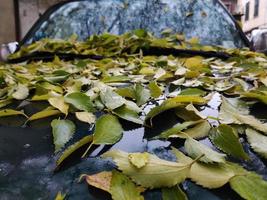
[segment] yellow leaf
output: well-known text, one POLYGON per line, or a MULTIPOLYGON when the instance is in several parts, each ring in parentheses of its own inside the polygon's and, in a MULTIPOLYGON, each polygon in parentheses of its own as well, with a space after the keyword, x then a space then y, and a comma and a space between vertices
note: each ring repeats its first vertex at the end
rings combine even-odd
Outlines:
POLYGON ((59 110, 66 115, 68 114, 69 105, 65 103, 64 98, 63 96, 58 96, 60 97, 52 97, 48 99, 48 101, 50 104, 51 105, 59 110))
POLYGON ((140 168, 144 167, 147 163, 149 159, 149 154, 146 152, 142 153, 130 153, 128 156, 129 160, 135 167, 140 168))
POLYGON ((75 114, 76 118, 83 122, 90 124, 91 124, 95 123, 96 119, 96 117, 93 113, 87 112, 75 112, 75 114))

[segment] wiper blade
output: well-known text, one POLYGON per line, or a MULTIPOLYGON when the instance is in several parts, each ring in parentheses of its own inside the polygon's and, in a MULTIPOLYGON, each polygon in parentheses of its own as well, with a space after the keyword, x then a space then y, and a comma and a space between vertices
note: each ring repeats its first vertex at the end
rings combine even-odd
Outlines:
POLYGON ((39 60, 46 61, 51 61, 57 56, 61 59, 65 60, 84 59, 88 59, 99 60, 104 59, 104 57, 100 55, 84 55, 80 54, 64 53, 60 53, 42 52, 34 52, 34 53, 17 58, 13 59, 8 59, 7 63, 18 63, 28 61, 41 61, 39 60))
POLYGON ((142 49, 144 55, 151 55, 160 56, 164 55, 183 56, 197 56, 210 57, 214 57, 223 59, 227 59, 231 57, 231 55, 224 52, 210 51, 193 50, 187 49, 180 49, 170 48, 154 47, 150 47, 148 48, 141 48, 141 51, 142 49))
MULTIPOLYGON (((169 55, 178 56, 197 56, 210 57, 214 57, 223 59, 227 59, 231 57, 232 56, 224 52, 208 51, 193 50, 185 49, 166 48, 158 47, 150 47, 148 48, 141 48, 137 49, 136 53, 141 51, 142 49, 143 55, 167 56, 169 55)), ((87 59, 100 60, 106 58, 105 56, 99 55, 91 55, 75 54, 71 53, 41 52, 34 52, 34 53, 17 58, 13 59, 8 59, 7 63, 18 63, 28 61, 51 61, 57 56, 61 59, 66 60, 83 59, 87 59)), ((127 53, 127 49, 123 52, 127 53)))

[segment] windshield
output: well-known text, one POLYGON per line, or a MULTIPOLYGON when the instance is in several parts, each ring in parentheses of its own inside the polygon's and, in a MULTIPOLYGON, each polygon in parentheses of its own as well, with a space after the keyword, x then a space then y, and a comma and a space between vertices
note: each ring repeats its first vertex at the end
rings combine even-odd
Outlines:
POLYGON ((29 43, 45 38, 56 38, 65 39, 69 37, 73 34, 77 34, 79 40, 86 40, 91 34, 99 34, 106 32, 117 34, 122 34, 129 31, 137 29, 145 29, 159 37, 161 32, 166 29, 172 29, 174 33, 184 34, 187 39, 195 37, 199 38, 200 43, 204 45, 220 45, 226 47, 244 47, 245 45, 233 20, 222 6, 217 0, 151 0, 147 1, 141 0, 92 0, 90 1, 84 1, 72 2, 65 4, 51 14, 30 37, 26 39, 25 43, 29 43))

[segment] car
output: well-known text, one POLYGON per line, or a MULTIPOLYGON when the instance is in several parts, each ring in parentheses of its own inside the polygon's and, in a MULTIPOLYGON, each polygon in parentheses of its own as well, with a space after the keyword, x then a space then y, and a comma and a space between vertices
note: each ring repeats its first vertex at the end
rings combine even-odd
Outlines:
POLYGON ((74 33, 78 36, 79 40, 86 40, 91 34, 99 34, 105 32, 116 34, 120 34, 132 30, 144 28, 158 36, 164 29, 169 28, 175 32, 185 34, 186 38, 196 37, 200 39, 201 44, 210 45, 221 45, 225 47, 250 47, 250 43, 238 24, 233 17, 227 10, 220 1, 197 2, 193 1, 188 3, 163 1, 162 2, 146 1, 127 2, 121 1, 75 1, 65 1, 53 6, 45 12, 33 26, 26 35, 19 43, 19 47, 44 38, 56 38, 65 39, 69 37, 74 33))
MULTIPOLYGON (((78 49, 79 44, 86 44, 93 45, 95 41, 107 41, 107 45, 120 37, 109 34, 123 35, 128 39, 139 37, 144 40, 161 41, 155 43, 154 53, 163 59, 156 61, 157 65, 161 70, 166 64, 166 58, 185 55, 190 59, 187 64, 199 62, 199 56, 205 57, 205 62, 214 62, 215 79, 221 81, 226 80, 225 85, 220 83, 216 87, 217 93, 203 111, 201 106, 196 108, 190 104, 188 110, 197 114, 196 119, 202 118, 198 110, 208 116, 218 115, 220 95, 234 97, 238 94, 230 90, 236 85, 226 81, 231 78, 232 66, 239 61, 246 70, 252 67, 254 71, 249 71, 241 76, 240 67, 233 71, 239 76, 234 80, 245 90, 243 96, 252 86, 265 83, 264 74, 260 78, 262 82, 254 77, 254 73, 258 73, 255 62, 245 56, 255 55, 257 62, 261 62, 265 67, 265 56, 244 50, 250 48, 250 43, 236 22, 219 0, 193 0, 189 1, 169 0, 154 0, 150 1, 136 0, 91 0, 83 1, 74 0, 60 3, 54 6, 44 13, 18 45, 15 53, 8 57, 0 69, 5 71, 0 73, 1 92, 10 94, 14 98, 12 104, 8 104, 8 109, 16 109, 20 116, 2 117, 0 121, 0 199, 53 199, 59 192, 66 193, 68 199, 110 199, 111 195, 99 189, 78 182, 81 174, 94 174, 104 171, 110 171, 115 169, 114 164, 109 160, 100 159, 100 155, 110 149, 119 149, 126 152, 149 152, 155 154, 162 159, 174 162, 176 158, 171 151, 171 145, 184 150, 183 144, 184 140, 163 140, 153 139, 156 133, 164 131, 177 123, 177 115, 182 118, 190 117, 167 111, 153 119, 153 127, 140 125, 119 119, 124 131, 122 139, 114 145, 103 145, 92 149, 90 156, 82 160, 80 156, 87 147, 74 153, 69 161, 64 159, 64 165, 58 168, 58 151, 54 147, 50 124, 54 122, 54 127, 57 122, 54 116, 37 120, 30 119, 25 122, 24 115, 19 111, 23 109, 25 113, 31 116, 42 110, 55 113, 60 111, 51 108, 47 102, 35 103, 34 99, 27 100, 26 97, 36 95, 22 84, 17 87, 5 89, 6 81, 12 84, 13 76, 20 77, 22 83, 32 80, 32 75, 43 75, 34 80, 33 84, 45 81, 45 86, 34 88, 41 93, 51 87, 66 96, 65 100, 72 105, 76 103, 61 90, 71 73, 76 73, 72 66, 83 68, 87 64, 82 60, 91 58, 89 54, 65 53, 67 51, 73 52, 73 46, 78 49), (166 48, 163 44, 166 40, 154 39, 153 33, 156 37, 167 36, 175 32, 177 39, 182 47, 184 40, 189 40, 190 49, 166 48), (71 49, 66 45, 60 49, 61 53, 50 51, 52 47, 62 43, 71 45, 71 49), (53 72, 53 76, 45 76, 48 72, 46 67, 62 66, 53 72), (40 46, 30 46, 33 44, 49 44, 42 53, 40 46), (221 61, 216 62, 216 58, 229 59, 228 65, 221 61), (21 76, 28 64, 31 73, 21 76), (60 59, 72 60, 66 66, 60 59), (237 58, 233 55, 243 52, 241 58, 237 58), (12 64, 17 73, 10 73, 12 64), (132 30, 136 30, 133 35, 127 35, 132 30), (47 59, 53 63, 46 64, 47 59), (243 58, 249 61, 242 63, 243 58), (68 72, 64 71, 64 67, 68 68, 68 72), (36 61, 36 67, 31 61, 36 61), (220 77, 220 73, 225 75, 220 77)), ((242 199, 239 195, 230 188, 230 184, 225 184, 222 188, 210 190, 200 186, 192 181, 186 180, 182 185, 189 199, 242 199)), ((266 161, 251 149, 249 144, 243 135, 238 142, 250 157, 249 161, 230 157, 230 161, 237 163, 246 169, 254 171, 266 178, 266 161)), ((76 131, 74 137, 64 145, 68 147, 94 132, 94 125, 89 125, 80 121, 73 115, 65 116, 61 114, 61 119, 68 120, 67 124, 76 123, 76 131)), ((185 90, 177 86, 184 80, 177 79, 174 85, 168 86, 170 94, 176 96, 182 91, 193 98, 188 102, 203 101, 202 97, 194 97, 203 95, 203 91, 198 89, 185 90)), ((151 75, 151 67, 148 63, 155 62, 153 56, 145 47, 132 52, 131 56, 139 55, 141 64, 144 68, 142 73, 151 75), (141 62, 142 56, 147 56, 147 62, 141 62)), ((122 72, 117 70, 112 71, 105 81, 115 87, 120 86, 126 87, 130 77, 120 76, 122 72)), ((249 101, 249 105, 253 105, 251 113, 261 119, 266 119, 265 105, 259 104, 249 101)), ((145 199, 162 199, 161 190, 156 189, 145 192, 145 199)), ((243 114, 247 116, 248 110, 243 111, 243 104, 234 104, 225 112, 233 110, 234 114, 243 114)), ((198 77, 200 73, 187 73, 187 77, 195 77, 194 82, 186 82, 184 86, 188 85, 196 87, 199 83, 198 77)), ((260 121, 249 115, 245 123, 257 127, 262 125, 260 121)), ((107 58, 101 57, 94 57, 95 63, 102 59, 106 69, 114 67, 105 64, 112 61, 111 56, 107 58)), ((177 74, 184 75, 185 59, 182 63, 169 64, 173 67, 181 67, 177 74)), ((213 90, 211 84, 207 81, 205 93, 213 90)), ((202 142, 215 149, 207 137, 202 142)), ((111 108, 107 108, 96 114, 98 118, 105 112, 111 108)), ((105 87, 100 84, 97 92, 106 91, 105 87)), ((112 105, 123 101, 118 97, 115 102, 111 97, 112 105)), ((163 73, 160 69, 157 74, 152 74, 159 79, 163 73)), ((75 90, 76 86, 69 82, 70 91, 75 90)), ((204 67, 202 73, 211 74, 210 70, 204 67)), ((95 70, 94 77, 101 75, 101 70, 95 70)), ((130 72, 135 63, 130 64, 126 62, 130 72)), ((88 84, 84 84, 80 90, 88 90, 88 84)), ((59 105, 61 101, 53 101, 54 108, 59 105)), ((204 181, 214 180, 214 177, 204 177, 204 181)), ((236 137, 236 131, 229 131, 232 137, 236 137)), ((194 162, 202 159, 203 155, 199 155, 194 162)), ((139 85, 139 91, 147 91, 139 85)), ((222 175, 226 174, 216 174, 215 180, 222 175)), ((152 105, 148 104, 142 109, 147 109, 152 105)), ((147 93, 145 92, 140 96, 146 98, 147 93)), ((258 183, 264 185, 263 181, 257 179, 258 183)), ((264 102, 261 97, 256 95, 256 100, 260 99, 264 102)), ((3 116, 7 110, 0 110, 3 116)), ((232 118, 225 117, 224 121, 228 121, 232 118)), ((169 74, 165 70, 164 74, 168 78, 169 74)), ((217 117, 210 118, 216 122, 217 117)), ((120 45, 111 46, 116 49, 120 45)), ((255 100, 247 94, 247 98, 255 100)), ((132 96, 131 90, 127 97, 132 96)), ((80 72, 86 74, 89 70, 80 72)), ((135 114, 131 120, 136 120, 135 114)), ((250 184, 251 189, 256 185, 250 184)), ((39 98, 46 98, 40 94, 39 98)), ((84 103, 78 102, 78 106, 84 103)), ((142 187, 137 189, 144 191, 142 187)), ((108 121, 114 119, 109 117, 108 121)))
POLYGON ((251 34, 251 40, 253 45, 253 49, 259 52, 261 52, 267 54, 267 28, 263 28, 265 27, 262 28, 253 30, 251 34))

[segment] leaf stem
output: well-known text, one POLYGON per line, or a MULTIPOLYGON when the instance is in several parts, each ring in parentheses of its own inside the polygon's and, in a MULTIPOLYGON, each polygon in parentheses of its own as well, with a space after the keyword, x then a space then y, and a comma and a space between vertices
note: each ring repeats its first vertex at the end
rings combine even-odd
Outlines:
POLYGON ((201 158, 205 156, 205 154, 203 154, 197 157, 197 158, 192 161, 192 163, 190 163, 190 167, 195 163, 201 159, 201 158))
POLYGON ((84 158, 91 148, 93 144, 94 143, 91 143, 84 153, 81 158, 84 158))

